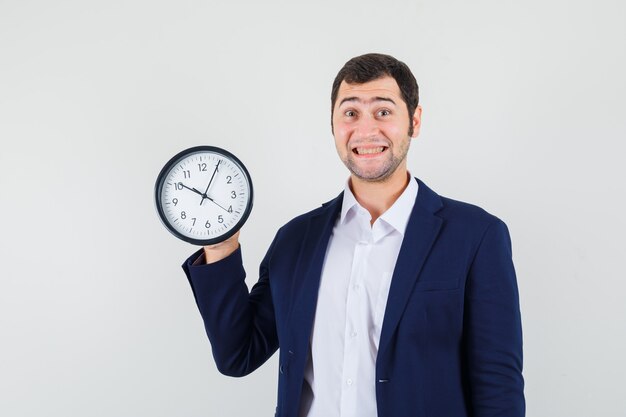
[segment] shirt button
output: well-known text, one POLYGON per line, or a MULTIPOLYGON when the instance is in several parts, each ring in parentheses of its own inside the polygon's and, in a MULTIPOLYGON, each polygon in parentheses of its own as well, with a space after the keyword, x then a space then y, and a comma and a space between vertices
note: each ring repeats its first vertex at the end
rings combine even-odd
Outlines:
POLYGON ((354 284, 353 287, 354 290, 357 291, 360 289, 360 285, 358 284, 354 284))
POLYGON ((357 332, 355 331, 354 330, 351 334, 351 338, 352 336, 353 338, 357 336, 357 332))
POLYGON ((348 386, 352 385, 353 382, 352 379, 347 379, 346 383, 348 384, 346 385, 350 385, 348 386))

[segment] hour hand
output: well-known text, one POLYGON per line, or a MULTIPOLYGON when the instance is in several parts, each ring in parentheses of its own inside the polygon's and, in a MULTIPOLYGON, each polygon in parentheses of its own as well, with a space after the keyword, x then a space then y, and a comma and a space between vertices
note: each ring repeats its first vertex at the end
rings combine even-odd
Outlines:
POLYGON ((205 195, 195 188, 191 188, 185 185, 181 182, 180 181, 181 186, 200 195, 204 197, 205 197, 205 195))

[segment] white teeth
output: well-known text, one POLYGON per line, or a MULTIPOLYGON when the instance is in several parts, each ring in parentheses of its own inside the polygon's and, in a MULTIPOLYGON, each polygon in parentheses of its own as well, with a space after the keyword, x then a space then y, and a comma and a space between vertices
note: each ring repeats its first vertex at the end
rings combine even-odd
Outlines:
POLYGON ((380 153, 383 151, 384 147, 377 147, 375 148, 356 148, 357 153, 361 155, 364 154, 371 154, 380 153))

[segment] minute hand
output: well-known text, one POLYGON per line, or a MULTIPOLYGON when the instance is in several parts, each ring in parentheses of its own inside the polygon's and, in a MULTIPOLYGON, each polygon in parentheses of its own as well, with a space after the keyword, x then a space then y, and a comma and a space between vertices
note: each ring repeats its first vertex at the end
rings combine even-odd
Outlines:
POLYGON ((201 206, 205 198, 209 198, 207 196, 207 193, 212 182, 216 173, 218 170, 219 165, 221 162, 221 160, 219 160, 212 175, 204 193, 202 196, 201 202, 200 204, 201 206))

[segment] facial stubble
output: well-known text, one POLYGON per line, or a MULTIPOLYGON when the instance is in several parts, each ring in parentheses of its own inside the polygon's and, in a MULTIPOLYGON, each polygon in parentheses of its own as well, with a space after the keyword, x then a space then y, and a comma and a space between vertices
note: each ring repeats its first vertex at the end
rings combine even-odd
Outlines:
POLYGON ((341 159, 352 175, 361 180, 368 182, 383 182, 387 181, 407 157, 410 144, 410 137, 400 145, 398 154, 394 156, 391 143, 385 152, 389 153, 382 165, 375 171, 370 173, 360 167, 354 159, 352 149, 348 146, 346 157, 341 159))

